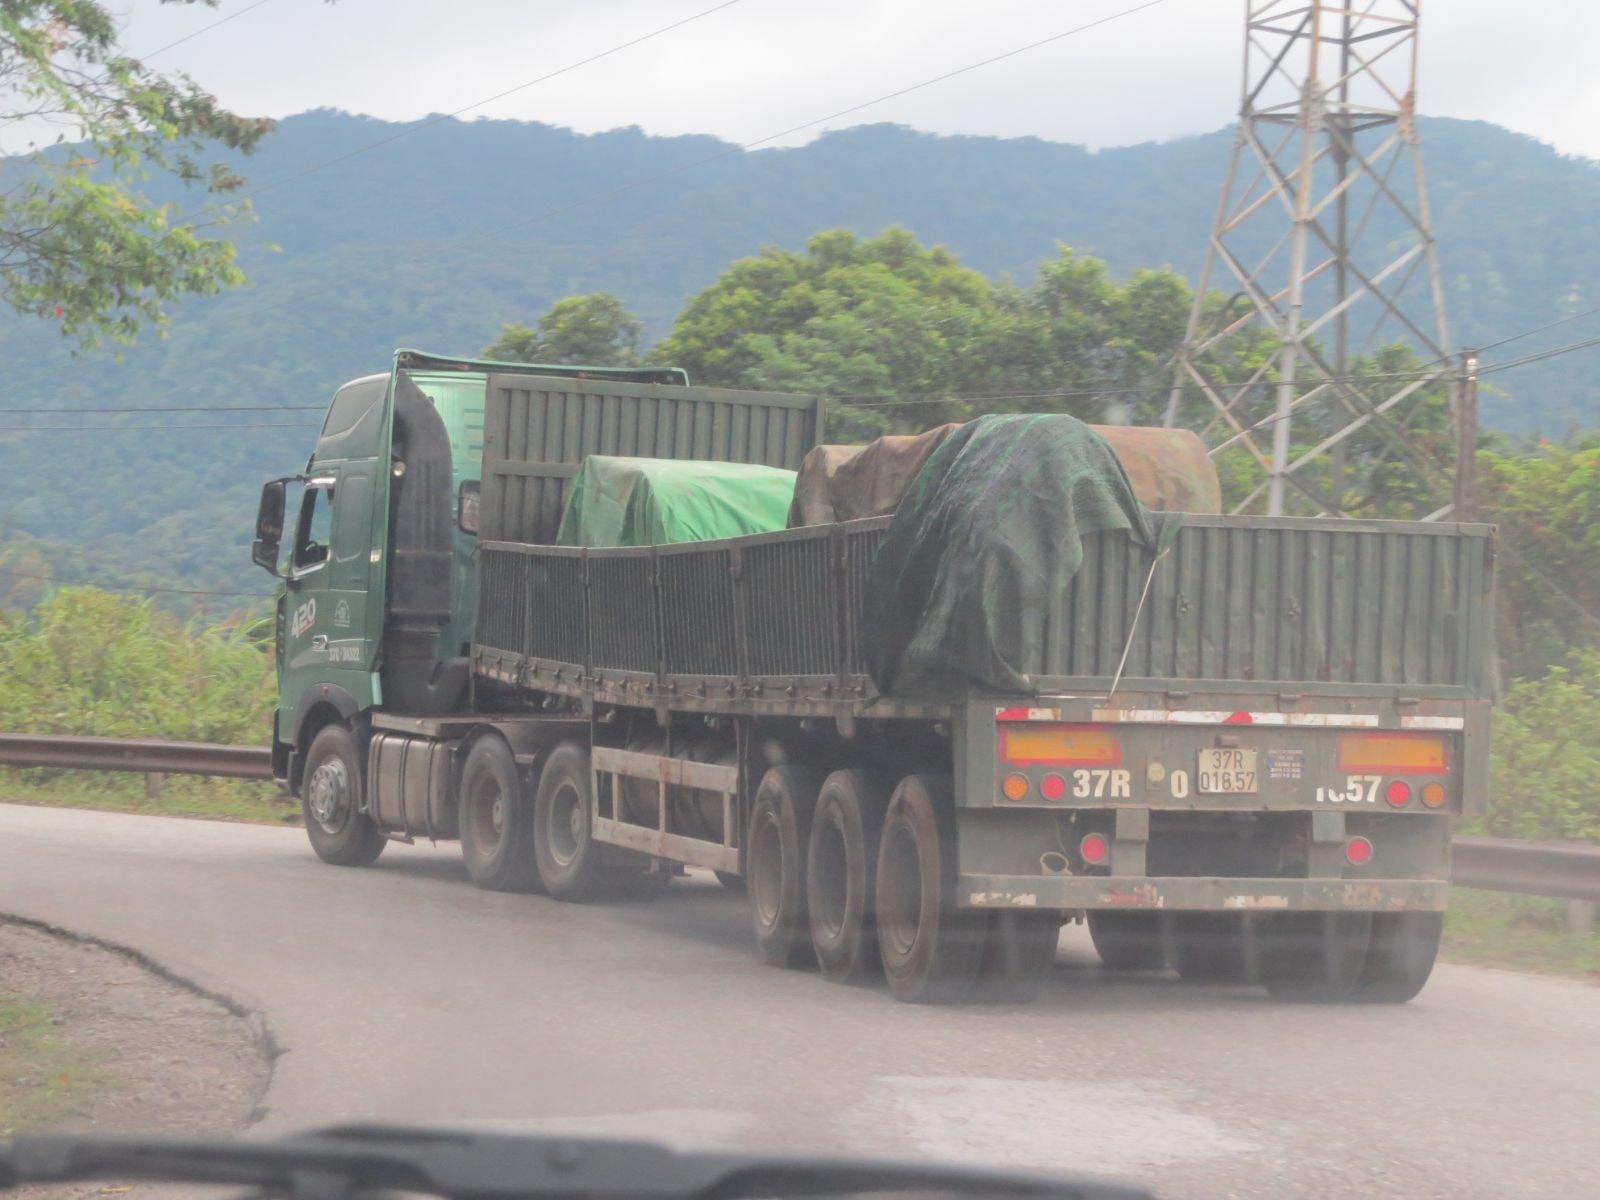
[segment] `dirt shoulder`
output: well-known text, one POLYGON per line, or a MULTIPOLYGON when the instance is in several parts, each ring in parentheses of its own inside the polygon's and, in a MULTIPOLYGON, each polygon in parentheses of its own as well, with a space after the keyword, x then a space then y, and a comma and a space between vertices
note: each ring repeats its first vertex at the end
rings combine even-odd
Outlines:
POLYGON ((258 1022, 223 1001, 166 976, 134 954, 0 916, 0 1137, 32 1130, 225 1134, 241 1129, 255 1117, 271 1074, 272 1046, 258 1022))

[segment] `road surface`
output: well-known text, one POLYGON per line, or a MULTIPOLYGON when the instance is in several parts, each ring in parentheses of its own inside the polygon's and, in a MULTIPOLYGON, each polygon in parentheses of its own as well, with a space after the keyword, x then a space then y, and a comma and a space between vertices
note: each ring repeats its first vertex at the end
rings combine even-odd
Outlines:
POLYGON ((739 1147, 935 1156, 1087 1171, 1151 1183, 1166 1197, 1372 1196, 1465 1197, 1568 1196, 1600 1192, 1600 987, 1478 968, 1441 966, 1420 999, 1402 1008, 1280 1006, 1252 988, 1195 988, 1160 974, 1121 977, 1102 971, 1080 930, 1067 930, 1055 979, 1043 1002, 1028 1008, 919 1008, 896 1005, 881 990, 844 988, 754 962, 743 903, 706 880, 679 881, 661 898, 634 896, 584 908, 472 889, 454 847, 392 846, 372 870, 330 869, 314 859, 299 830, 0 805, 0 910, 124 944, 262 1014, 281 1047, 260 1130, 278 1132, 336 1120, 380 1119, 652 1137, 685 1147, 739 1147))

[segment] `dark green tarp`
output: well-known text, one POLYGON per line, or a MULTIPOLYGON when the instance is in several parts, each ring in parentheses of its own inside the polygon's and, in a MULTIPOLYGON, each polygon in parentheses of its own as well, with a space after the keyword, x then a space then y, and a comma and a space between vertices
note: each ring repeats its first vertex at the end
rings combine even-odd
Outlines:
POLYGON ((1002 415, 977 418, 949 435, 923 467, 896 512, 870 571, 864 633, 868 669, 884 694, 902 694, 966 685, 1027 694, 1036 690, 1030 676, 1041 670, 1049 623, 1060 618, 1068 586, 1083 560, 1083 537, 1097 531, 1121 529, 1152 554, 1169 545, 1182 518, 1176 513, 1153 513, 1138 501, 1124 469, 1107 442, 1078 419, 1063 415, 1002 415))
POLYGON ((715 539, 784 529, 797 473, 761 465, 589 455, 577 475, 557 535, 558 544, 589 546, 642 546, 715 539))

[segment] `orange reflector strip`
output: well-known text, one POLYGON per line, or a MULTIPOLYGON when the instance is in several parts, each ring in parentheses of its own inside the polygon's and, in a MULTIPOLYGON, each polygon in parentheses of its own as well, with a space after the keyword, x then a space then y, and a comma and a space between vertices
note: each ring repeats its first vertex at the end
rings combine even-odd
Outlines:
POLYGON ((1025 726, 1000 725, 1001 758, 1015 764, 1085 765, 1114 766, 1122 762, 1120 746, 1113 734, 1100 727, 1029 723, 1025 726))
POLYGON ((1448 753, 1446 740, 1440 736, 1396 733, 1349 734, 1340 738, 1339 763, 1341 771, 1352 773, 1383 774, 1445 774, 1448 769, 1448 753))

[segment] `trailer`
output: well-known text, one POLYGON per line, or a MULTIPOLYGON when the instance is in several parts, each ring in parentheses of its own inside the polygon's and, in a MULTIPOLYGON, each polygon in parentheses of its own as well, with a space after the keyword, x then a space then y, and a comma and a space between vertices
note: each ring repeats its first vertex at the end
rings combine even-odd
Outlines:
POLYGON ((312 846, 334 864, 370 864, 389 840, 457 838, 474 882, 580 902, 625 872, 666 879, 692 866, 746 890, 758 956, 779 967, 815 963, 833 981, 882 977, 899 1000, 1027 999, 1050 974, 1062 922, 1083 918, 1110 968, 1174 968, 1186 979, 1255 979, 1286 999, 1406 1001, 1427 981, 1448 899, 1450 820, 1481 805, 1486 777, 1493 550, 1486 525, 1187 515, 1160 563, 1118 530, 1089 535, 1073 581, 1034 618, 1048 629, 1025 694, 971 686, 912 696, 880 693, 869 674, 863 634, 871 568, 892 520, 881 517, 676 545, 604 548, 553 545, 571 480, 591 453, 797 466, 823 429, 819 398, 692 388, 672 375, 522 367, 399 352, 390 372, 340 389, 307 472, 266 486, 255 558, 280 575, 275 775, 301 798, 312 846), (285 487, 304 488, 294 543, 280 564, 285 487))

